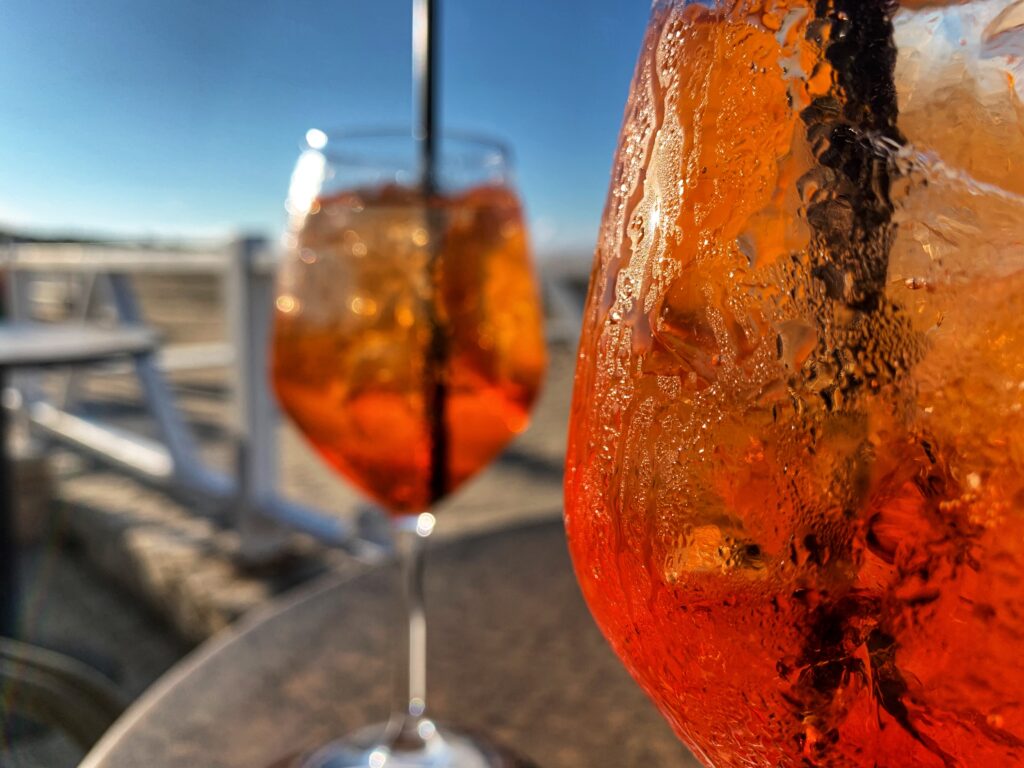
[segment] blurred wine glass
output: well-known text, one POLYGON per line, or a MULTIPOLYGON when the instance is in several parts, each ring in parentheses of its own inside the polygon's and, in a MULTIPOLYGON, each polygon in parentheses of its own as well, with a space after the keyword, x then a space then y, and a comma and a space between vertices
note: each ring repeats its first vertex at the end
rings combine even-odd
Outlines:
POLYGON ((320 455, 338 473, 391 513, 396 542, 406 573, 410 642, 397 656, 401 682, 389 723, 370 727, 309 757, 303 766, 395 766, 499 766, 520 764, 489 744, 433 723, 426 710, 424 625, 422 595, 422 542, 434 528, 433 506, 494 459, 509 441, 525 429, 547 365, 542 313, 521 206, 512 185, 508 151, 498 142, 475 137, 445 136, 440 140, 435 175, 426 189, 417 173, 417 142, 407 133, 380 131, 329 135, 311 130, 293 175, 288 201, 291 223, 288 253, 280 273, 273 338, 273 382, 281 406, 320 455))

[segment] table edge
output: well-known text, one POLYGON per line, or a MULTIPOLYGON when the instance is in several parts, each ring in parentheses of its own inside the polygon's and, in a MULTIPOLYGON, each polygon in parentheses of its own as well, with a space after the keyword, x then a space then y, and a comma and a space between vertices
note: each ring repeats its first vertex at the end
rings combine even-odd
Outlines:
MULTIPOLYGON (((342 575, 328 573, 307 584, 285 593, 245 615, 236 623, 231 625, 199 645, 157 679, 115 722, 86 755, 77 768, 100 768, 125 735, 168 695, 169 695, 208 659, 254 631, 262 624, 283 613, 315 599, 324 593, 369 577, 392 565, 393 561, 389 559, 357 573, 342 575)), ((438 551, 479 540, 514 533, 522 533, 541 528, 564 529, 560 519, 530 520, 525 523, 480 532, 464 537, 457 537, 439 542, 438 551)))

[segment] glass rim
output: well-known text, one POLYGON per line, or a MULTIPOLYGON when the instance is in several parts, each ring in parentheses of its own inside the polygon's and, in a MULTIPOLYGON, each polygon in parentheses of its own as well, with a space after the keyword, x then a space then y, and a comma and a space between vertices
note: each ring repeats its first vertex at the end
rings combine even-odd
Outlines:
MULTIPOLYGON (((320 153, 329 164, 338 167, 363 168, 382 167, 412 169, 420 161, 415 150, 406 157, 360 152, 358 146, 371 146, 379 142, 382 146, 389 142, 407 142, 402 149, 414 149, 420 140, 411 129, 394 126, 372 126, 341 127, 333 130, 309 129, 300 145, 300 150, 320 153), (345 148, 349 144, 354 145, 352 149, 345 148)), ((438 163, 441 169, 453 166, 511 169, 513 158, 511 147, 506 142, 483 133, 471 131, 444 129, 439 136, 438 163), (445 152, 445 146, 463 148, 454 152, 445 152)))

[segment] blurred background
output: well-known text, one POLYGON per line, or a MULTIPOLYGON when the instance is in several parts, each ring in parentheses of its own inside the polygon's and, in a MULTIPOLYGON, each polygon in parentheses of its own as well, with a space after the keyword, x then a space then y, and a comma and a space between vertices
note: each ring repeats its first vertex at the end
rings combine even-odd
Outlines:
MULTIPOLYGON (((9 0, 2 9, 0 98, 5 106, 0 131, 0 223, 13 231, 168 238, 219 238, 240 231, 273 234, 283 226, 283 198, 299 144, 307 129, 411 124, 410 8, 400 0, 307 0, 247 3, 98 0, 85 9, 66 0, 9 0)), ((445 5, 442 32, 443 111, 446 126, 501 136, 515 149, 520 189, 529 210, 535 248, 543 257, 592 250, 626 93, 649 8, 647 3, 524 0, 519 2, 453 0, 445 5)))
MULTIPOLYGON (((345 572, 372 566, 387 530, 379 515, 318 460, 291 426, 280 419, 265 383, 265 323, 285 220, 284 199, 300 143, 309 129, 411 125, 410 3, 396 0, 257 0, 253 2, 6 0, 0 8, 0 267, 5 316, 65 326, 84 321, 112 332, 104 341, 132 354, 71 370, 51 358, 44 373, 11 363, 3 404, 11 426, 3 454, 12 473, 17 615, 7 633, 82 660, 111 679, 125 702, 135 697, 197 644, 283 591, 330 570, 345 572), (290 524, 269 524, 252 511, 266 502, 290 524), (116 333, 128 326, 146 333, 134 341, 116 333)), ((489 469, 443 506, 437 534, 449 537, 561 514, 561 472, 578 317, 629 82, 649 10, 648 4, 606 0, 447 0, 442 12, 442 109, 444 126, 492 135, 509 142, 545 295, 551 360, 545 391, 530 429, 489 469)), ((0 766, 75 766, 85 747, 62 732, 11 715, 18 693, 5 686, 0 696, 0 766)))

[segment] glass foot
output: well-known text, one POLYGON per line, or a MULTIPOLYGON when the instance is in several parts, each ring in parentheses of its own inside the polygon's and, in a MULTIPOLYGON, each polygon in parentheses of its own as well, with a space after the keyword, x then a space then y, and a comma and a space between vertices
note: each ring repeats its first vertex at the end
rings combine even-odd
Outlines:
POLYGON ((419 739, 412 739, 413 743, 405 748, 393 738, 387 725, 383 724, 368 727, 291 762, 287 768, 537 768, 535 764, 479 737, 443 726, 435 726, 430 720, 421 720, 419 739))

